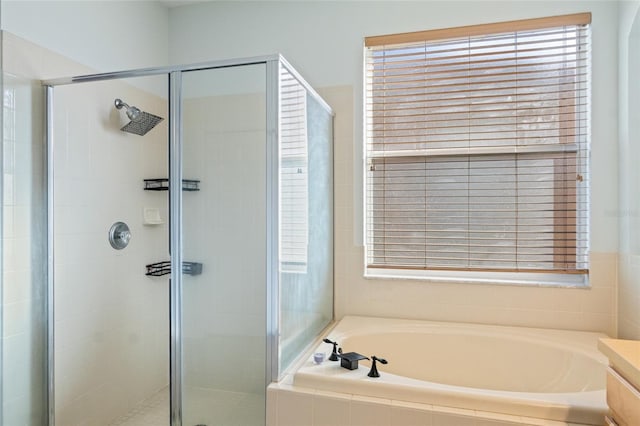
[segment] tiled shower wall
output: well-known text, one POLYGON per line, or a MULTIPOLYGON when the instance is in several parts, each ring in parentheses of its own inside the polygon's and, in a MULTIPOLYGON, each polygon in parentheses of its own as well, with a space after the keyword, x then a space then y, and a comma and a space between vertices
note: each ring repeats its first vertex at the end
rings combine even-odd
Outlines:
MULTIPOLYGON (((119 132, 119 127, 126 123, 122 112, 114 110, 113 101, 117 96, 166 118, 166 101, 123 83, 110 82, 57 88, 55 92, 55 143, 56 287, 55 304, 56 348, 56 417, 59 424, 103 424, 121 414, 134 404, 168 384, 168 280, 144 277, 144 264, 168 259, 167 225, 148 227, 142 224, 143 206, 157 207, 166 219, 168 194, 144 192, 142 178, 167 176, 166 121, 144 138, 119 132), (128 222, 134 236, 129 247, 121 252, 114 251, 106 240, 109 227, 117 220, 128 222)), ((3 424, 40 424, 44 421, 45 377, 44 269, 46 265, 46 209, 44 194, 43 92, 39 79, 86 73, 90 72, 53 53, 4 32, 5 115, 13 119, 5 122, 5 155, 4 264, 3 373, 4 395, 3 424)))

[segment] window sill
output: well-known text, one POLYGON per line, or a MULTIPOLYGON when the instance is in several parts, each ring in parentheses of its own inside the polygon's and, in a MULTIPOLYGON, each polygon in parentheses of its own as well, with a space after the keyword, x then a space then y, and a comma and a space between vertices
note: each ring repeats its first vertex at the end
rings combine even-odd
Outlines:
POLYGON ((465 271, 407 270, 391 269, 365 269, 364 279, 410 280, 415 280, 427 282, 471 284, 502 285, 541 287, 579 288, 586 289, 590 287, 588 274, 553 274, 547 273, 543 274, 529 273, 499 272, 465 271))

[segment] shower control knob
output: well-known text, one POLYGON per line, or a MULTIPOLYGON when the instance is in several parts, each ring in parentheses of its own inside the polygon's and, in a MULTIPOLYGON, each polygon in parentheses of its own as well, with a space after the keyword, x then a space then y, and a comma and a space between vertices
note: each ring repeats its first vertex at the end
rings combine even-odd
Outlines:
POLYGON ((131 239, 132 235, 129 228, 127 224, 123 222, 116 222, 111 226, 109 233, 109 241, 112 247, 117 250, 121 250, 125 248, 129 243, 131 239))
POLYGON ((123 243, 123 244, 128 245, 129 242, 131 238, 131 233, 127 231, 124 231, 120 233, 118 237, 123 243))

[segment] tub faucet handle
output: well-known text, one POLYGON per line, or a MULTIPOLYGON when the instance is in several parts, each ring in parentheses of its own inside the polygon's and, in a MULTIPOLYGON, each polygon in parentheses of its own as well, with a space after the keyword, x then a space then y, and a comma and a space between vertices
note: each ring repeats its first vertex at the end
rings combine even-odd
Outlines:
POLYGON ((379 362, 382 364, 388 364, 388 360, 381 358, 379 358, 374 355, 375 356, 371 356, 372 362, 371 368, 368 374, 369 377, 373 377, 375 378, 380 377, 380 375, 377 369, 377 362, 379 362))
POLYGON ((332 353, 328 359, 331 361, 338 361, 338 352, 342 353, 341 352, 341 350, 336 346, 338 346, 338 342, 336 342, 332 341, 327 338, 323 338, 323 342, 334 345, 333 346, 333 348, 332 353))

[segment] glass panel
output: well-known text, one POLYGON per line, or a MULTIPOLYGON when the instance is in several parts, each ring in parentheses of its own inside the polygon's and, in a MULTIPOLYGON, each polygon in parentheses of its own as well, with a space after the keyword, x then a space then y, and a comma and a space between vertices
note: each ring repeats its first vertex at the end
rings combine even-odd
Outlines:
POLYGON ((280 154, 280 359, 280 372, 287 368, 304 347, 332 320, 333 280, 333 224, 332 220, 333 204, 332 158, 333 128, 333 116, 285 69, 281 67, 280 154))
POLYGON ((2 384, 0 412, 0 425, 33 425, 44 424, 46 417, 46 315, 44 310, 46 295, 46 229, 46 188, 43 176, 44 149, 43 143, 43 93, 39 80, 13 75, 7 72, 3 77, 3 110, 2 183, 3 202, 2 219, 2 247, 0 251, 4 253, 2 269, 2 289, 0 293, 0 322, 2 331, 0 376, 2 384))
POLYGON ((145 191, 144 178, 167 178, 168 151, 167 100, 163 89, 155 93, 139 88, 141 83, 150 83, 167 88, 166 75, 141 79, 117 80, 56 87, 53 99, 54 208, 55 416, 57 425, 87 424, 96 425, 118 424, 135 416, 139 420, 152 418, 157 425, 169 424, 168 390, 169 376, 169 276, 145 276, 145 265, 168 259, 168 193, 164 191, 145 191), (143 117, 152 114, 164 119, 142 136, 120 130, 131 123, 124 108, 117 110, 114 104, 116 97, 140 109, 143 117), (109 235, 115 243, 128 240, 123 229, 109 233, 115 222, 127 223, 131 236, 127 246, 118 250, 110 244, 109 235))
POLYGON ((265 64, 219 69, 184 72, 183 80, 183 178, 200 181, 199 191, 183 191, 183 258, 194 269, 183 271, 183 424, 259 426, 265 423, 266 309, 266 103, 265 64))

